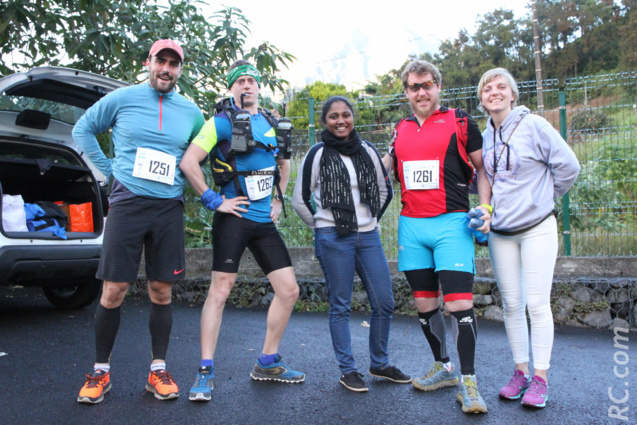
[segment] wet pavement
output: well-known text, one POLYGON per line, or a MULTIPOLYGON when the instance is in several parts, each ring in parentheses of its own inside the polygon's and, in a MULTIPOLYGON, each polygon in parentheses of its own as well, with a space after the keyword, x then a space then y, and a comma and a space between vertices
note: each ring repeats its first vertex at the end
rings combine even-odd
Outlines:
MULTIPOLYGON (((484 415, 464 415, 455 399, 457 388, 448 388, 426 393, 407 385, 396 384, 372 378, 367 372, 369 365, 367 315, 355 314, 351 321, 354 356, 371 390, 367 393, 352 393, 338 383, 339 373, 332 350, 326 313, 294 313, 279 350, 289 366, 306 373, 306 382, 294 385, 252 381, 249 374, 261 350, 265 331, 266 310, 226 309, 215 361, 215 385, 212 402, 189 402, 187 392, 194 379, 200 356, 199 341, 200 303, 175 302, 173 331, 167 360, 168 368, 180 387, 180 399, 160 402, 144 390, 150 359, 150 338, 148 328, 149 300, 128 297, 122 307, 122 319, 111 362, 112 389, 98 405, 79 404, 75 400, 94 359, 93 314, 96 304, 79 311, 59 311, 50 306, 39 289, 15 289, 0 287, 0 424, 377 424, 608 424, 637 423, 637 333, 618 333, 624 338, 616 348, 613 331, 557 326, 549 379, 550 398, 546 409, 530 410, 522 407, 518 401, 501 401, 497 392, 509 379, 513 366, 503 323, 480 319, 476 363, 479 388, 490 410, 484 415), (609 417, 609 407, 616 416, 626 417, 628 421, 609 417)), ((421 376, 427 371, 432 357, 417 320, 412 317, 398 316, 393 319, 390 343, 390 361, 412 376, 421 376)), ((450 346, 452 361, 457 362, 455 347, 450 346)))

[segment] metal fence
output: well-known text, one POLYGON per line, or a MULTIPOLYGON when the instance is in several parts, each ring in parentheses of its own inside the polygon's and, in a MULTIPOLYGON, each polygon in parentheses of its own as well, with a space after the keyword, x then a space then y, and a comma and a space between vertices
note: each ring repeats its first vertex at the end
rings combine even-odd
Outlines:
MULTIPOLYGON (((567 196, 557 202, 560 213, 560 255, 591 256, 637 256, 637 71, 566 79, 548 79, 543 81, 544 110, 541 114, 562 134, 576 154, 582 166, 581 175, 567 196)), ((356 127, 363 138, 373 143, 382 154, 386 153, 392 128, 399 119, 411 113, 405 95, 365 96, 353 100, 356 111, 356 127)), ((481 128, 485 128, 487 116, 479 111, 476 87, 442 88, 442 104, 462 108, 473 116, 481 128)), ((400 208, 399 186, 395 186, 396 195, 382 221, 381 235, 388 259, 397 259, 397 227, 400 208)), ((312 246, 312 232, 292 213, 278 226, 289 246, 312 246)), ((290 200, 300 162, 314 140, 318 140, 320 131, 310 126, 311 131, 295 130, 295 154, 292 160, 292 173, 287 195, 290 200)), ((518 104, 525 105, 536 113, 536 81, 518 82, 520 93, 518 104)), ((317 122, 321 104, 308 99, 309 107, 317 112, 309 117, 310 123, 317 122)), ((488 256, 486 249, 478 248, 476 256, 488 256)))

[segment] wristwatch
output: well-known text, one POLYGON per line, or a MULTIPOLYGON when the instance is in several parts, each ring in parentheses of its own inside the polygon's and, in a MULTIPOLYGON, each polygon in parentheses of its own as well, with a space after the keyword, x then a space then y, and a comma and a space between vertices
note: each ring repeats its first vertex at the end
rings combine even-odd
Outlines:
POLYGON ((274 194, 274 199, 282 203, 283 203, 282 199, 277 193, 275 196, 274 194))

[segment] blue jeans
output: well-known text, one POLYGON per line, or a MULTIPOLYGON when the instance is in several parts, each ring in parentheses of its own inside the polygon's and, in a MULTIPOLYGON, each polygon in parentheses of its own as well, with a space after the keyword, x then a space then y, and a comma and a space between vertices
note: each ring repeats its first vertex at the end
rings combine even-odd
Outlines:
POLYGON ((351 347, 350 320, 354 273, 356 271, 364 284, 372 310, 370 322, 369 347, 371 362, 370 367, 383 369, 389 365, 387 350, 391 322, 394 306, 391 278, 379 235, 377 231, 352 233, 343 237, 339 237, 335 227, 315 229, 315 252, 323 271, 328 289, 330 306, 329 313, 329 324, 334 350, 341 372, 345 374, 357 370, 351 347))

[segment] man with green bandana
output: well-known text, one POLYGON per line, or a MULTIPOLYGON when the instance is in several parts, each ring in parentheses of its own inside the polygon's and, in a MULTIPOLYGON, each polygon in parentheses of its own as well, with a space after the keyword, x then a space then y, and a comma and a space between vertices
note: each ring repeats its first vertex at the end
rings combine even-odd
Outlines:
POLYGON ((179 166, 207 208, 214 211, 212 236, 213 242, 213 264, 210 288, 203 308, 201 320, 201 338, 202 360, 195 382, 189 393, 189 400, 210 401, 213 387, 214 356, 226 300, 236 280, 241 256, 247 246, 271 284, 275 294, 267 314, 267 330, 262 352, 251 373, 253 379, 297 383, 305 381, 305 374, 290 369, 284 364, 278 352, 278 347, 299 293, 289 253, 275 225, 282 210, 282 198, 273 195, 276 174, 280 174, 279 186, 284 194, 288 182, 290 169, 289 160, 280 157, 277 147, 276 132, 268 118, 258 108, 258 97, 260 86, 260 72, 246 60, 240 60, 231 65, 227 78, 231 98, 222 101, 223 107, 220 112, 207 122, 187 150, 179 166), (214 192, 206 182, 200 165, 209 154, 214 174, 222 164, 235 173, 232 179, 221 185, 219 193, 214 192), (245 149, 236 148, 242 140, 245 149), (249 148, 245 140, 254 141, 249 148))

